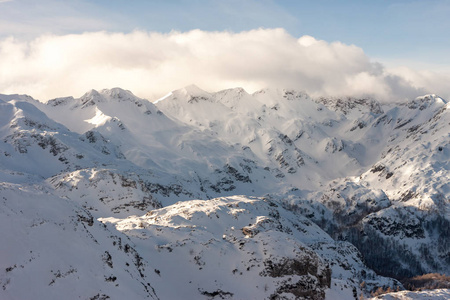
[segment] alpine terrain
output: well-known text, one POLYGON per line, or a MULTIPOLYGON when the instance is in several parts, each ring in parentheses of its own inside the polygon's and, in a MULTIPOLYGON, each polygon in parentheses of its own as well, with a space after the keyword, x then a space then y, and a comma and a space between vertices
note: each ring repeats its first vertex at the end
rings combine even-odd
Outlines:
POLYGON ((436 95, 427 95, 402 103, 382 103, 370 98, 313 98, 300 91, 267 89, 250 94, 239 88, 210 93, 189 85, 152 103, 120 88, 99 91, 91 90, 79 98, 67 97, 41 102, 25 95, 0 95, 0 299, 358 299, 370 297, 377 289, 400 292, 383 295, 383 299, 449 299, 449 289, 417 292, 405 291, 404 279, 429 273, 450 274, 450 103, 436 95))

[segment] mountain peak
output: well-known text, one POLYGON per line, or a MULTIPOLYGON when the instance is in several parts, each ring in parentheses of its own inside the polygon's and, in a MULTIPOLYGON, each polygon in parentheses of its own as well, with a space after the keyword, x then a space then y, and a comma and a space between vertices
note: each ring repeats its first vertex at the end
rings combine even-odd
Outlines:
POLYGON ((192 103, 196 103, 200 101, 208 100, 211 98, 211 94, 201 89, 197 86, 192 84, 185 87, 184 88, 173 91, 172 94, 174 98, 185 99, 187 102, 192 103))
POLYGON ((428 94, 423 96, 418 97, 413 100, 409 101, 407 104, 408 108, 413 109, 417 109, 423 110, 429 107, 436 105, 440 106, 444 105, 448 102, 435 94, 428 94))
POLYGON ((34 98, 28 95, 24 94, 10 94, 8 95, 4 94, 0 94, 0 100, 5 101, 3 102, 8 102, 12 100, 30 101, 36 101, 34 98))
MULTIPOLYGON (((139 102, 144 100, 136 96, 130 91, 116 87, 111 89, 104 89, 100 91, 93 89, 84 94, 79 100, 83 108, 94 105, 104 102, 124 102, 122 101, 139 102)), ((80 106, 79 104, 75 106, 80 106)))
POLYGON ((137 98, 131 91, 115 87, 116 88, 108 89, 104 89, 99 93, 106 96, 110 98, 117 99, 133 99, 137 98))
POLYGON ((81 104, 84 107, 95 105, 96 103, 100 102, 104 99, 100 93, 97 90, 93 89, 87 92, 80 98, 81 104))
POLYGON ((185 93, 193 96, 197 96, 207 94, 209 95, 209 93, 200 88, 194 84, 192 84, 190 85, 186 86, 180 90, 184 92, 186 92, 185 93))

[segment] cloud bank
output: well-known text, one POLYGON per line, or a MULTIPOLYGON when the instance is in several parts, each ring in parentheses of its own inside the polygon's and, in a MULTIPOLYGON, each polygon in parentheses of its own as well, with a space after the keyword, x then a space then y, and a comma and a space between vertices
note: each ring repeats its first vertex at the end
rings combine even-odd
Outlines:
POLYGON ((117 87, 128 89, 139 96, 154 100, 170 91, 194 83, 209 92, 232 87, 242 87, 249 92, 268 87, 291 88, 305 91, 314 96, 372 96, 382 101, 399 101, 432 92, 448 98, 450 91, 448 84, 450 76, 429 72, 420 72, 405 68, 389 70, 379 63, 371 61, 361 48, 337 42, 328 43, 309 36, 295 38, 282 29, 259 29, 240 33, 220 32, 209 32, 196 30, 183 33, 173 32, 167 34, 139 31, 123 33, 92 32, 62 36, 48 35, 26 42, 10 38, 0 40, 0 93, 26 93, 43 101, 56 97, 68 95, 80 96, 88 90, 117 87))

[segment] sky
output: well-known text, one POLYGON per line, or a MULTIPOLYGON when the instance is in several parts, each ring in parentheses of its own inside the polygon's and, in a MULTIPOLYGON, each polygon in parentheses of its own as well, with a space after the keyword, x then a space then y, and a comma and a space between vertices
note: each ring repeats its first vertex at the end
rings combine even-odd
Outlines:
POLYGON ((25 93, 44 101, 54 97, 72 95, 78 97, 90 89, 112 88, 118 86, 130 90, 138 96, 154 100, 170 91, 193 83, 209 92, 240 86, 251 92, 264 88, 292 88, 306 91, 314 96, 371 96, 383 101, 400 101, 427 93, 435 93, 450 100, 450 37, 450 0, 413 1, 409 0, 345 1, 259 0, 168 0, 127 1, 119 0, 63 0, 0 0, 0 93, 25 93))

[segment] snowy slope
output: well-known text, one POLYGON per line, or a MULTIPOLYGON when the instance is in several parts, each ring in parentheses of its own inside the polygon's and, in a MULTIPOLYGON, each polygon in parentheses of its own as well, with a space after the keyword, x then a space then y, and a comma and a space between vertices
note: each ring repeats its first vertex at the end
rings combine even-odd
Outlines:
POLYGON ((323 203, 333 216, 326 221, 322 221, 317 213, 322 207, 313 208, 303 201, 299 201, 304 210, 316 210, 316 220, 322 223, 324 228, 335 237, 345 238, 355 244, 363 253, 368 263, 378 271, 390 276, 404 277, 431 272, 442 272, 447 273, 450 268, 449 253, 449 230, 450 226, 448 210, 449 200, 449 162, 448 158, 449 136, 448 126, 450 118, 448 111, 448 103, 433 95, 418 98, 402 106, 391 108, 369 125, 372 129, 384 126, 384 130, 389 134, 388 143, 384 148, 378 161, 358 177, 349 177, 331 182, 325 190, 310 194, 308 198, 323 203), (374 245, 379 249, 374 253, 374 245))
POLYGON ((124 235, 117 231, 111 231, 93 218, 90 213, 67 198, 60 198, 52 195, 51 190, 41 186, 29 186, 3 183, 0 185, 1 201, 0 218, 2 243, 0 245, 0 299, 103 299, 107 296, 112 296, 116 299, 158 299, 150 282, 152 274, 144 274, 143 270, 147 266, 147 262, 140 259, 134 249, 135 245, 124 235), (126 246, 130 247, 128 251, 124 250, 126 246))
POLYGON ((49 118, 30 102, 12 100, 8 102, 0 102, 1 117, 0 126, 0 135, 4 143, 0 146, 2 154, 2 174, 14 181, 12 177, 21 173, 42 178, 46 178, 63 170, 95 165, 103 161, 108 161, 123 158, 120 152, 114 145, 110 145, 105 141, 97 144, 97 149, 93 149, 86 139, 72 132, 62 125, 49 118))
POLYGON ((2 226, 0 236, 9 241, 3 248, 0 299, 27 299, 39 288, 37 299, 58 299, 65 289, 75 297, 101 299, 142 298, 177 299, 184 296, 190 299, 232 298, 236 299, 293 298, 309 295, 315 299, 346 299, 367 296, 379 286, 396 288, 399 282, 375 274, 400 278, 431 272, 448 273, 450 269, 449 156, 449 103, 435 95, 423 96, 402 104, 381 104, 373 99, 312 98, 299 91, 268 89, 249 94, 240 87, 209 94, 194 85, 170 93, 153 104, 119 88, 88 92, 80 98, 59 98, 42 103, 24 95, 0 95, 0 165, 2 226), (33 276, 39 277, 28 291, 20 288, 33 276), (86 289, 68 288, 72 284, 86 289))
POLYGON ((450 269, 449 212, 449 125, 448 103, 435 95, 428 95, 414 99, 404 104, 380 104, 373 99, 335 98, 312 99, 303 93, 283 90, 263 90, 250 95, 240 88, 213 93, 207 93, 195 87, 186 87, 157 102, 158 107, 167 114, 205 130, 211 130, 224 140, 250 148, 256 155, 278 177, 294 186, 293 192, 276 192, 277 196, 297 210, 312 218, 334 237, 351 241, 362 251, 370 265, 383 274, 400 278, 428 272, 446 272, 450 269), (379 245, 379 251, 373 251, 375 245, 379 245))
POLYGON ((322 299, 325 294, 338 295, 343 299, 354 293, 361 294, 359 273, 364 272, 367 279, 367 289, 381 285, 395 287, 398 283, 390 279, 379 277, 364 265, 357 250, 346 242, 336 242, 306 218, 293 214, 268 199, 238 197, 222 198, 205 201, 198 200, 181 202, 165 208, 151 211, 140 217, 95 219, 90 212, 66 198, 52 196, 50 187, 17 186, 10 184, 1 184, 2 208, 1 212, 2 238, 9 241, 2 244, 0 283, 0 299, 59 299, 63 296, 71 299, 79 297, 86 299, 143 299, 210 299, 213 294, 235 299, 269 299, 271 295, 284 296, 291 300, 300 295, 308 295, 314 299, 322 299))
POLYGON ((157 268, 162 279, 169 278, 180 284, 178 289, 159 290, 161 297, 167 299, 178 299, 183 295, 190 299, 198 299, 200 295, 220 291, 222 295, 235 299, 262 299, 285 296, 289 299, 299 296, 308 296, 314 299, 322 299, 329 287, 332 293, 350 296, 353 292, 360 293, 360 272, 367 272, 369 286, 373 288, 373 283, 394 286, 396 282, 376 275, 364 266, 356 249, 348 243, 334 241, 318 227, 307 219, 289 212, 268 199, 235 197, 180 202, 171 206, 148 212, 145 216, 123 219, 103 218, 99 221, 115 225, 117 229, 125 233, 138 245, 138 249, 147 249, 144 258, 158 257, 157 268))
POLYGON ((385 294, 375 297, 368 299, 372 300, 376 299, 389 300, 446 300, 450 298, 450 290, 446 289, 439 289, 435 290, 431 290, 415 292, 409 291, 404 291, 392 293, 385 294))
MULTIPOLYGON (((156 177, 170 177, 171 185, 178 184, 189 190, 190 198, 208 198, 221 195, 225 193, 234 194, 236 189, 240 189, 239 193, 252 194, 255 188, 267 192, 278 187, 279 183, 270 172, 264 170, 257 164, 255 155, 250 151, 243 151, 242 146, 231 144, 218 138, 213 132, 207 132, 174 119, 169 118, 150 102, 139 98, 126 91, 117 88, 112 90, 90 91, 78 99, 68 98, 50 100, 46 105, 37 103, 38 107, 73 131, 86 135, 92 133, 99 134, 112 144, 116 145, 127 160, 140 167, 153 173, 159 173, 156 177), (261 168, 255 173, 253 182, 248 176, 256 168, 261 168), (67 115, 71 116, 67 118, 61 117, 67 115)), ((161 181, 156 184, 167 186, 167 182, 161 181)))

